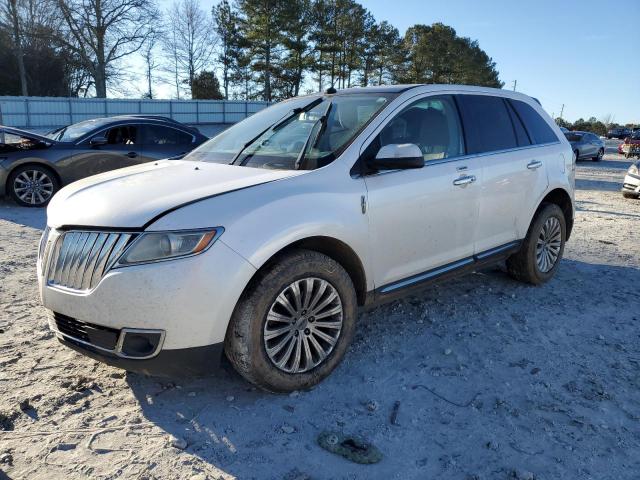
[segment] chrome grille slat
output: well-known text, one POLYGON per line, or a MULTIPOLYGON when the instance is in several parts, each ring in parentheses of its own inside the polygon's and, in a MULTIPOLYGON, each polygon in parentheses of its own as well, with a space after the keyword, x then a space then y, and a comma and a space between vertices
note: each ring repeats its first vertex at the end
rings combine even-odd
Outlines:
POLYGON ((87 258, 88 259, 86 267, 83 273, 83 276, 80 285, 80 290, 85 290, 89 289, 91 285, 91 281, 92 277, 99 254, 107 238, 108 234, 104 233, 99 233, 93 246, 87 258))
POLYGON ((61 233, 58 237, 54 238, 43 254, 43 272, 49 285, 62 287, 73 290, 84 291, 93 289, 116 261, 128 245, 134 235, 129 233, 86 231, 69 231, 61 233), (46 253, 48 247, 51 253, 46 253))
POLYGON ((93 285, 97 284, 102 277, 105 270, 105 265, 112 248, 115 243, 117 239, 117 235, 113 234, 109 234, 98 257, 92 276, 91 283, 93 285))

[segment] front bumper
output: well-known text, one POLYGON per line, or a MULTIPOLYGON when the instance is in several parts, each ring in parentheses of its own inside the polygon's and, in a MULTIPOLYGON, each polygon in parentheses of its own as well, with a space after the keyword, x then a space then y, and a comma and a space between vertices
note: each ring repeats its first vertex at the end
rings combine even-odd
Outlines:
MULTIPOLYGON (((163 336, 160 348, 152 357, 184 356, 183 350, 222 344, 224 340, 228 324, 239 297, 256 270, 251 264, 227 246, 219 239, 211 248, 197 256, 169 261, 113 269, 107 272, 93 289, 88 291, 76 291, 49 285, 40 270, 38 275, 42 303, 49 310, 78 321, 117 331, 129 329, 148 331, 161 331, 163 336)), ((92 354, 104 356, 106 363, 141 363, 149 360, 132 360, 122 358, 115 353, 94 348, 92 354)), ((90 345, 83 345, 83 354, 92 349, 90 345)), ((63 336, 67 343, 77 337, 63 336)))
POLYGON ((111 366, 148 375, 175 378, 204 375, 213 371, 219 367, 224 353, 224 344, 220 343, 199 347, 162 351, 152 358, 139 360, 123 358, 112 355, 65 337, 58 336, 59 341, 64 345, 82 354, 111 366))
POLYGON ((627 173, 624 179, 623 183, 622 192, 629 193, 635 193, 640 195, 640 175, 636 175, 627 173))

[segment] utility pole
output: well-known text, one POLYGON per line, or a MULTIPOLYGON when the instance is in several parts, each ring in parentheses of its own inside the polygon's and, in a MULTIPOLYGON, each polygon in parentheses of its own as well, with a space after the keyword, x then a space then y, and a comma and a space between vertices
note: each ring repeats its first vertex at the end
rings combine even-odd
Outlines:
POLYGON ((563 118, 563 111, 565 106, 566 105, 562 104, 560 115, 560 118, 563 118))
POLYGON ((513 83, 513 91, 516 91, 517 81, 518 80, 514 80, 513 83))

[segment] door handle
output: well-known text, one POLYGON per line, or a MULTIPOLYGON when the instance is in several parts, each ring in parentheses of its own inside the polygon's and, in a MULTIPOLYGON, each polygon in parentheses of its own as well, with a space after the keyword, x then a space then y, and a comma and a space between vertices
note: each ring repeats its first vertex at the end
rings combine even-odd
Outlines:
POLYGON ((476 181, 476 177, 473 175, 465 175, 467 176, 462 176, 453 181, 453 185, 457 186, 461 186, 463 187, 476 181))
POLYGON ((534 160, 527 164, 527 168, 531 170, 534 170, 542 166, 542 162, 538 160, 534 160))
POLYGON ((129 152, 125 155, 128 157, 131 158, 135 158, 139 155, 135 152, 129 152))

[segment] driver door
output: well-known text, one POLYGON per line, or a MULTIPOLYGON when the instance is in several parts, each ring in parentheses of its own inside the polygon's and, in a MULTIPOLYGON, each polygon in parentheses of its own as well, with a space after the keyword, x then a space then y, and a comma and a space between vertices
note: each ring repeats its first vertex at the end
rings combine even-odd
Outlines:
POLYGON ((464 158, 464 147, 460 121, 452 96, 426 96, 403 107, 383 127, 363 155, 389 144, 416 144, 423 152, 425 167, 417 169, 384 171, 365 176, 372 257, 375 287, 384 294, 427 279, 451 269, 472 263, 481 183, 481 169, 475 159, 464 158))
POLYGON ((126 125, 118 125, 96 134, 81 143, 73 156, 73 164, 70 170, 74 180, 116 169, 131 166, 140 163, 139 157, 141 151, 139 143, 139 128, 133 124, 126 125), (100 145, 92 145, 91 140, 95 138, 105 138, 107 143, 100 145))

